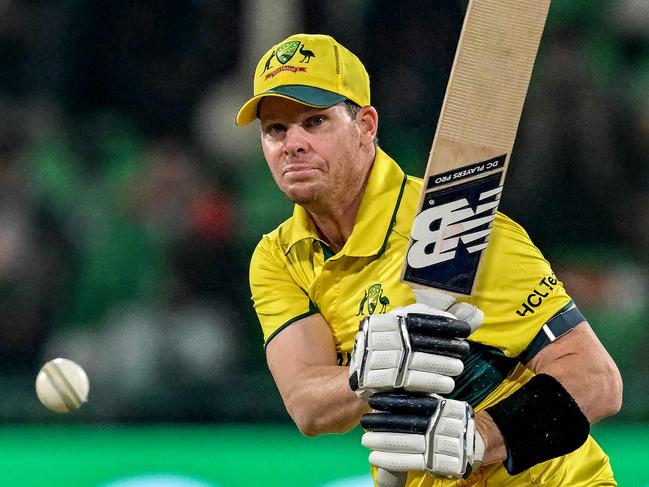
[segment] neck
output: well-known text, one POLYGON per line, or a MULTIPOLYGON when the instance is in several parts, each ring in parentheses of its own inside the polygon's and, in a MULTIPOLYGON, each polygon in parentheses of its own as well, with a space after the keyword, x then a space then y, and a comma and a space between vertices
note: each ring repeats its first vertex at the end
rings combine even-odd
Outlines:
POLYGON ((367 184, 373 163, 373 159, 368 165, 363 178, 355 191, 349 190, 342 194, 338 200, 332 197, 325 202, 317 205, 304 205, 314 223, 320 236, 335 254, 342 249, 352 233, 357 216, 367 184))
POLYGON ((314 211, 307 209, 320 235, 334 253, 339 252, 344 246, 346 242, 351 235, 359 209, 365 187, 365 183, 361 189, 351 202, 344 207, 339 207, 331 208, 327 211, 314 211))

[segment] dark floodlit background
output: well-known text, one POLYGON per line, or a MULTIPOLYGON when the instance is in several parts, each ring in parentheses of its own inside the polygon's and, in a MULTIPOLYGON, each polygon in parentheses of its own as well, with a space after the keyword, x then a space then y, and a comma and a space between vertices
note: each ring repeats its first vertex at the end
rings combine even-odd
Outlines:
MULTIPOLYGON (((0 0, 0 417, 3 421, 1 466, 13 485, 127 486, 179 486, 281 485, 289 477, 295 485, 334 485, 334 479, 359 476, 343 485, 367 485, 367 465, 356 434, 303 440, 290 423, 265 365, 262 337, 248 296, 248 259, 259 237, 289 216, 292 209, 273 184, 260 151, 257 126, 235 129, 233 115, 252 90, 252 73, 257 60, 274 43, 295 32, 330 33, 364 60, 373 84, 373 103, 380 112, 380 144, 411 174, 422 176, 466 5, 462 0, 413 1, 119 0, 0 0), (32 389, 40 364, 60 355, 82 363, 91 379, 90 403, 73 415, 59 416, 42 408, 32 389)), ((554 0, 523 116, 501 209, 527 228, 620 367, 625 381, 624 407, 617 417, 595 429, 626 485, 649 485, 644 423, 649 421, 649 331, 646 318, 649 306, 649 3, 642 0, 554 0)))

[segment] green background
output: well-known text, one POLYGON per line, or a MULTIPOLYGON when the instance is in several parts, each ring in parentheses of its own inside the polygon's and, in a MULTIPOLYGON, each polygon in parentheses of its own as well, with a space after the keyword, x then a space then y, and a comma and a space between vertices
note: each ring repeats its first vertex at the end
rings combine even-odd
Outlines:
MULTIPOLYGON (((319 487, 337 480, 368 475, 366 450, 360 446, 360 429, 342 435, 326 435, 315 438, 302 437, 294 427, 282 425, 172 426, 87 426, 53 425, 49 426, 7 426, 0 430, 2 485, 33 486, 100 487, 121 479, 150 475, 169 475, 197 479, 212 487, 285 486, 319 487)), ((595 427, 593 434, 609 454, 620 486, 629 487, 649 487, 649 427, 642 425, 604 425, 595 427)))

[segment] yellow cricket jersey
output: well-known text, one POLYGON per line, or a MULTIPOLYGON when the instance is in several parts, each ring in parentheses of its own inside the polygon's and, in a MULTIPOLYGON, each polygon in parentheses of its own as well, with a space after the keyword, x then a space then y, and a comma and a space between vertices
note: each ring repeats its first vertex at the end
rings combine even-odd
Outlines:
MULTIPOLYGON (((400 277, 413 220, 417 212, 422 185, 421 179, 407 176, 391 158, 378 149, 352 234, 341 251, 334 255, 319 237, 307 212, 297 204, 292 216, 271 233, 263 236, 252 257, 250 268, 250 282, 254 306, 262 327, 266 345, 285 328, 310 314, 320 313, 329 325, 337 347, 339 365, 348 365, 359 322, 365 316, 387 312, 394 308, 413 303, 415 298, 410 286, 401 282, 400 277)), ((497 213, 473 294, 463 299, 480 308, 485 316, 482 326, 471 335, 472 351, 450 397, 470 402, 477 411, 488 407, 515 391, 533 375, 524 365, 545 344, 581 322, 583 318, 552 271, 550 266, 522 228, 508 217, 497 213)), ((538 465, 516 477, 510 477, 500 463, 478 470, 467 480, 436 479, 422 472, 410 472, 408 487, 487 485, 482 483, 489 479, 489 485, 535 485, 532 477, 554 472, 556 478, 562 478, 556 471, 571 470, 572 483, 546 483, 542 485, 615 485, 606 456, 590 437, 585 445, 569 455, 538 465), (584 460, 582 451, 587 451, 588 461, 584 460), (584 478, 581 484, 575 477, 584 478), (605 483, 594 482, 605 478, 605 483)))

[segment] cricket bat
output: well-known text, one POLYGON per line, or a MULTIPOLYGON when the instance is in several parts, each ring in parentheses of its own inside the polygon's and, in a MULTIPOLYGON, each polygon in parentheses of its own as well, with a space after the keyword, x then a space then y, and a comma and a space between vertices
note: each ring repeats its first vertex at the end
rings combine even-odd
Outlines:
MULTIPOLYGON (((468 5, 456 53, 426 169, 418 213, 414 221, 401 279, 414 287, 430 287, 443 290, 457 296, 472 294, 479 276, 481 258, 487 246, 498 206, 535 59, 549 8, 550 0, 471 0, 468 5)), ((407 473, 379 470, 379 487, 397 487, 405 483, 407 473)))
POLYGON ((410 243, 401 279, 415 286, 433 287, 458 295, 470 295, 474 288, 482 255, 488 243, 489 236, 500 198, 530 78, 551 0, 470 0, 466 14, 424 177, 424 185, 418 213, 413 224, 410 243))

